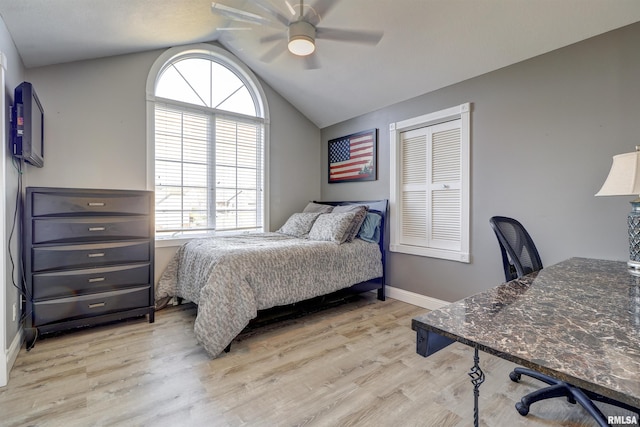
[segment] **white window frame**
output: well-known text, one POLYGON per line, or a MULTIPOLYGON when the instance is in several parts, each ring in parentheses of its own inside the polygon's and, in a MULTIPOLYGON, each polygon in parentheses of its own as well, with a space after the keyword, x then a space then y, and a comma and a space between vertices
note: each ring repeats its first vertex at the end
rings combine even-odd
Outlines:
MULTIPOLYGON (((208 57, 232 70, 237 73, 255 98, 259 111, 259 115, 264 123, 262 180, 263 186, 262 216, 263 230, 269 231, 269 145, 270 125, 269 110, 265 93, 258 79, 248 67, 227 51, 215 45, 202 43, 198 44, 170 48, 158 57, 152 66, 148 75, 146 86, 147 128, 147 154, 146 165, 147 175, 146 186, 148 190, 155 190, 155 102, 165 102, 169 101, 175 105, 181 102, 157 97, 155 93, 157 81, 168 64, 172 63, 175 59, 189 55, 198 55, 204 58, 208 57)), ((181 237, 156 239, 156 247, 173 246, 178 246, 198 236, 179 236, 181 237)), ((220 116, 233 116, 238 114, 226 111, 221 111, 220 116)))
MULTIPOLYGON (((391 240, 389 249, 393 252, 457 261, 466 263, 470 262, 469 248, 470 244, 470 103, 466 103, 454 107, 390 124, 390 223, 391 240), (436 125, 457 119, 461 119, 461 187, 460 250, 454 250, 432 247, 425 243, 419 244, 409 244, 402 242, 400 230, 402 216, 400 198, 402 169, 400 148, 401 134, 408 131, 436 125)), ((431 224, 431 217, 427 210, 427 222, 431 224)), ((429 164, 431 159, 425 159, 429 164)), ((426 168, 431 169, 428 163, 426 168)))

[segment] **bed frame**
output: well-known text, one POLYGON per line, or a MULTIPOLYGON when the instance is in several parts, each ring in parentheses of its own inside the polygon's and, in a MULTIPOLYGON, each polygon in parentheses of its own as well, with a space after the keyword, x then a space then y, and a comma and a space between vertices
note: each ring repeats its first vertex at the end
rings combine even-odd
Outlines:
MULTIPOLYGON (((379 244, 382 258, 383 273, 381 277, 372 279, 335 292, 334 294, 351 294, 367 292, 377 290, 377 299, 385 302, 386 296, 385 292, 386 278, 385 247, 388 235, 387 219, 388 215, 388 199, 381 200, 365 201, 342 201, 338 202, 328 201, 313 201, 316 203, 336 206, 341 205, 348 205, 355 204, 368 206, 369 212, 373 212, 381 215, 381 221, 380 225, 381 233, 379 244)), ((324 306, 328 307, 335 303, 326 300, 326 296, 321 296, 309 300, 296 303, 290 305, 291 311, 282 312, 285 307, 281 306, 259 311, 258 317, 252 320, 243 332, 261 327, 293 317, 298 317, 317 310, 324 306), (299 310, 294 309, 297 306, 299 310)), ((231 342, 223 351, 226 353, 230 352, 231 346, 231 342)))

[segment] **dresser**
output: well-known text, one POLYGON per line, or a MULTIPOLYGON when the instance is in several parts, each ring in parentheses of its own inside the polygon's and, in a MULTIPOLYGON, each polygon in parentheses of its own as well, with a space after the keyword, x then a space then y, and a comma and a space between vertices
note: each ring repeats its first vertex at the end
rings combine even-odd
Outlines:
POLYGON ((27 350, 34 346, 38 335, 138 316, 147 316, 150 323, 154 322, 154 223, 153 219, 154 205, 153 191, 27 187, 24 202, 23 242, 24 279, 27 350))

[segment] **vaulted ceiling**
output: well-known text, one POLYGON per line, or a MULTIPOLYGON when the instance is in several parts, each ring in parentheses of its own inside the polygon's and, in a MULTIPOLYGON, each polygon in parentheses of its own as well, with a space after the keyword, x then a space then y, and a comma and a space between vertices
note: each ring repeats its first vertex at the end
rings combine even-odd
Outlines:
MULTIPOLYGON (((211 1, 205 0, 0 0, 0 13, 27 68, 216 40, 247 64, 253 71, 321 128, 506 66, 626 25, 640 21, 640 0, 311 0, 302 7, 306 10, 310 6, 322 12, 319 26, 351 30, 370 30, 383 32, 381 40, 374 45, 317 39, 313 61, 319 68, 308 68, 309 62, 286 51, 286 44, 275 37, 286 34, 286 28, 275 19, 270 19, 275 25, 253 24, 233 20, 211 11, 211 1)), ((265 6, 283 17, 292 17, 289 5, 298 10, 300 1, 270 0, 220 0, 220 4, 261 16, 274 17, 265 12, 265 6)))

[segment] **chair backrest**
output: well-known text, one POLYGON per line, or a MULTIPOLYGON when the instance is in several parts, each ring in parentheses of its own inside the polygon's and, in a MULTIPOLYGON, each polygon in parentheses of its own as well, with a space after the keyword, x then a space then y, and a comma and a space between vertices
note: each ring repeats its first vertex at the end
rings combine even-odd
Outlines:
POLYGON ((539 254, 531 237, 521 223, 512 218, 497 216, 493 216, 489 222, 497 237, 501 250, 506 281, 510 281, 528 274, 542 269, 543 267, 539 254))

